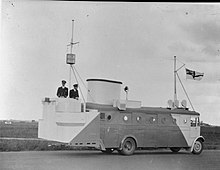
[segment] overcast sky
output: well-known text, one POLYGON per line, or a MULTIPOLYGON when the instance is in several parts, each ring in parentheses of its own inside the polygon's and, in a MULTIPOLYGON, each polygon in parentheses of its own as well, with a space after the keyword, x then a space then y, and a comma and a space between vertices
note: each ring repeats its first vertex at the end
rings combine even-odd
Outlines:
MULTIPOLYGON (((68 51, 67 45, 71 40, 72 19, 74 19, 74 40, 81 43, 73 48, 76 55, 76 69, 85 83, 87 78, 101 78, 122 81, 124 86, 129 86, 129 99, 142 101, 142 106, 167 107, 167 101, 173 98, 174 81, 173 74, 173 55, 178 57, 177 67, 181 67, 184 62, 185 67, 206 74, 201 81, 186 80, 184 67, 178 72, 196 111, 201 114, 201 120, 212 125, 220 125, 220 8, 220 4, 216 3, 212 4, 186 3, 157 3, 99 2, 25 1, 10 1, 2 0, 1 30, 0 87, 1 91, 0 102, 0 119, 38 120, 42 115, 42 105, 41 100, 45 97, 56 97, 56 90, 61 84, 61 79, 69 80, 69 67, 65 62, 65 56, 68 51)), ((177 82, 177 94, 180 101, 186 98, 179 82, 177 82)), ((86 97, 85 87, 81 85, 86 97)), ((123 90, 120 95, 125 98, 123 90)), ((72 84, 76 82, 72 77, 72 84)))

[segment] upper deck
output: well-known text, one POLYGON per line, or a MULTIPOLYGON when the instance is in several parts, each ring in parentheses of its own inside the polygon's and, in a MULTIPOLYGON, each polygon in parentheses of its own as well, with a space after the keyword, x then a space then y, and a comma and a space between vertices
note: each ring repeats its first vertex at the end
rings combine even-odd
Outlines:
POLYGON ((168 113, 176 114, 193 115, 200 115, 199 113, 194 111, 190 111, 186 109, 182 108, 174 108, 174 109, 158 107, 150 107, 132 108, 126 108, 126 110, 120 110, 116 107, 114 107, 111 105, 98 104, 92 103, 86 103, 86 109, 97 109, 99 112, 104 111, 110 111, 127 112, 139 112, 149 114, 161 113, 159 114, 168 113))

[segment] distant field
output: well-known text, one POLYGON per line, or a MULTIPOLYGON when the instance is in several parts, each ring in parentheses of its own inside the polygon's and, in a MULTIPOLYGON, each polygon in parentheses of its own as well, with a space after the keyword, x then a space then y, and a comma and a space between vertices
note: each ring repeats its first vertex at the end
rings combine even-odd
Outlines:
POLYGON ((219 125, 218 127, 208 127, 202 126, 201 129, 201 134, 205 139, 204 146, 205 144, 205 149, 218 149, 219 151, 220 147, 220 129, 219 125))
POLYGON ((5 124, 4 122, 0 122, 0 137, 17 138, 37 138, 38 136, 38 123, 36 122, 32 122, 22 121, 20 122, 13 122, 10 124, 5 124))
MULTIPOLYGON (((32 150, 60 150, 73 149, 77 149, 72 147, 63 145, 63 144, 57 142, 41 140, 37 139, 38 137, 38 123, 36 122, 26 122, 23 121, 19 122, 13 122, 10 124, 5 124, 4 122, 0 122, 0 151, 11 151, 32 150), (9 139, 7 138, 27 138, 25 139, 9 139)), ((208 127, 202 126, 201 129, 201 135, 204 136, 206 140, 204 144, 204 148, 207 149, 220 149, 220 127, 208 127)))

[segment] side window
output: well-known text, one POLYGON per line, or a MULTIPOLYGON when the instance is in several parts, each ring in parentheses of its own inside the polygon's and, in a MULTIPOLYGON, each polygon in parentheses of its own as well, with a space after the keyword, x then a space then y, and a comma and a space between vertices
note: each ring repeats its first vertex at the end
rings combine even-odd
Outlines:
POLYGON ((100 113, 100 120, 105 120, 105 113, 100 113))
POLYGON ((134 125, 139 125, 143 123, 145 122, 143 121, 145 116, 144 117, 142 113, 137 113, 133 112, 132 115, 132 121, 134 125))
POLYGON ((151 114, 153 115, 146 115, 146 124, 148 125, 152 125, 157 124, 158 120, 157 119, 157 115, 155 114, 156 115, 151 114))
POLYGON ((136 119, 137 122, 141 123, 141 118, 142 120, 141 116, 137 116, 136 119))
POLYGON ((198 116, 197 121, 197 126, 200 126, 200 121, 198 116))
POLYGON ((191 126, 190 123, 191 116, 189 115, 180 115, 180 119, 179 123, 180 121, 180 126, 187 127, 191 126))
POLYGON ((129 113, 121 113, 121 117, 120 115, 121 119, 120 122, 127 124, 130 124, 132 121, 132 116, 131 115, 133 114, 129 113))
POLYGON ((110 115, 107 116, 107 121, 110 121, 112 118, 112 116, 110 115))
POLYGON ((112 116, 111 113, 100 113, 100 120, 103 121, 107 121, 108 122, 112 120, 112 116))
POLYGON ((191 117, 191 127, 196 127, 197 125, 198 120, 197 119, 199 118, 195 117, 191 117))
POLYGON ((158 118, 159 120, 159 125, 162 126, 176 126, 177 120, 177 118, 175 118, 170 114, 159 114, 158 118))

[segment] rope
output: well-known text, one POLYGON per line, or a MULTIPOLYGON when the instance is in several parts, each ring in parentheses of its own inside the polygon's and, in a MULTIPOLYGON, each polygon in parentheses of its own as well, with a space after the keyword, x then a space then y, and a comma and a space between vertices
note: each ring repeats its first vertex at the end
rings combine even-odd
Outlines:
MULTIPOLYGON (((78 85, 79 83, 77 79, 76 75, 73 69, 73 66, 71 64, 71 68, 75 77, 75 78, 78 85)), ((81 92, 84 103, 86 103, 82 92, 80 87, 79 85, 80 94, 81 92)))
POLYGON ((177 76, 184 91, 188 99, 193 110, 194 111, 195 111, 190 99, 189 98, 189 97, 185 89, 179 76, 177 72, 176 74, 177 76))
POLYGON ((184 63, 178 59, 176 59, 176 60, 185 65, 185 63, 184 63))
POLYGON ((76 72, 82 83, 86 89, 87 89, 87 88, 81 77, 74 66, 73 67, 74 71, 76 72))
POLYGON ((74 66, 73 67, 73 68, 77 74, 81 81, 87 91, 93 102, 95 102, 95 101, 91 94, 90 93, 90 92, 86 86, 78 72, 74 66))

